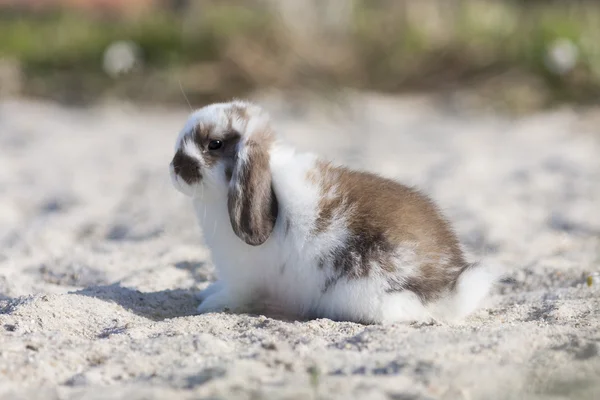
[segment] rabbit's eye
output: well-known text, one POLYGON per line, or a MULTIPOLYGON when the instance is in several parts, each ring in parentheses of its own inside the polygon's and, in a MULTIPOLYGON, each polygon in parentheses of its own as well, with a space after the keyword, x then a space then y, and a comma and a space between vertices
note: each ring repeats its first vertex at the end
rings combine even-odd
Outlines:
POLYGON ((222 147, 223 143, 221 140, 213 140, 209 142, 208 147, 209 150, 216 150, 222 147))

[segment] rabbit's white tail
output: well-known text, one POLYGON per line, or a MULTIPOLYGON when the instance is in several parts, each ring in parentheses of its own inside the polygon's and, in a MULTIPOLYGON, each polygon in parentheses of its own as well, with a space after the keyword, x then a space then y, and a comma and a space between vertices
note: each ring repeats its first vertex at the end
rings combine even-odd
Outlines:
POLYGON ((498 265, 477 263, 471 265, 464 270, 458 278, 456 285, 453 291, 446 296, 427 306, 428 310, 433 318, 439 321, 455 322, 465 317, 474 312, 488 294, 493 286, 500 280, 505 273, 504 269, 498 265))

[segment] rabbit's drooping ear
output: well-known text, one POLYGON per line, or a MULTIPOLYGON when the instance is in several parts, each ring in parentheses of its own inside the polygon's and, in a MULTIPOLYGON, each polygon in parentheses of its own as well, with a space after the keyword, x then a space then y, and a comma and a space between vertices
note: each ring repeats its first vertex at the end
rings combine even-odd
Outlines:
POLYGON ((231 224, 236 235, 248 244, 255 246, 263 244, 269 237, 274 227, 278 211, 278 204, 272 187, 269 163, 269 152, 270 142, 259 134, 250 138, 244 143, 240 143, 240 148, 237 154, 231 180, 229 184, 228 207, 231 224))

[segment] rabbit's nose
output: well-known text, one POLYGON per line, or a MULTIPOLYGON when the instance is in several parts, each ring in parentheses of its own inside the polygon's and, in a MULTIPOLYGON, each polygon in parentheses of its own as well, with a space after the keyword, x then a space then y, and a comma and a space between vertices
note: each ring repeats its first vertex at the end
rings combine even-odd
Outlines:
POLYGON ((200 163, 189 155, 185 154, 182 150, 178 150, 173 158, 171 163, 173 167, 175 174, 181 177, 187 184, 191 184, 199 182, 201 178, 200 167, 200 163))

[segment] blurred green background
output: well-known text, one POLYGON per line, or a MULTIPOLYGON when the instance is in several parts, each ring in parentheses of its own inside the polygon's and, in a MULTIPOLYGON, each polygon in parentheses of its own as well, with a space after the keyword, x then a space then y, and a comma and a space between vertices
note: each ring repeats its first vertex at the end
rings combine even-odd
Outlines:
POLYGON ((343 88, 399 93, 430 92, 438 94, 468 93, 470 101, 514 111, 528 111, 564 103, 591 104, 600 100, 600 1, 502 0, 203 0, 0 0, 0 96, 29 95, 78 104, 84 104, 116 98, 151 103, 183 103, 180 85, 194 105, 243 95, 258 89, 278 89, 286 91, 311 90, 327 95, 343 88))

